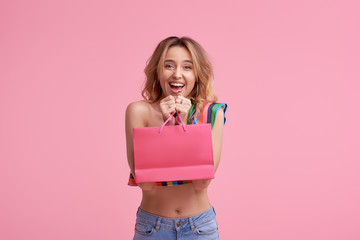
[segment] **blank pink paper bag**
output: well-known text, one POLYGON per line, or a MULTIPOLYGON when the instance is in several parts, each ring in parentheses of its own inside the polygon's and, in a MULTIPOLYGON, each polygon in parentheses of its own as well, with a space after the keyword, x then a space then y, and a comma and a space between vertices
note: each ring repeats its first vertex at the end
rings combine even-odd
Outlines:
POLYGON ((154 127, 134 128, 133 131, 135 178, 137 183, 148 182, 187 180, 210 179, 214 179, 214 167, 211 128, 211 124, 185 125, 179 116, 175 118, 181 125, 169 126, 165 125, 174 118, 171 115, 162 127, 154 127))

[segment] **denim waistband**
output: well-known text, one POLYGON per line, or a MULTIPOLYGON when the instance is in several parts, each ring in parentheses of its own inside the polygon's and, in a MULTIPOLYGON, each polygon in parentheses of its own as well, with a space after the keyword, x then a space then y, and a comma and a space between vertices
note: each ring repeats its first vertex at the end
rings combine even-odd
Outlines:
POLYGON ((208 210, 200 214, 194 216, 182 218, 167 218, 159 216, 146 212, 140 208, 138 208, 137 217, 137 221, 153 225, 157 230, 161 227, 162 228, 173 229, 177 229, 180 227, 189 227, 193 230, 195 226, 199 225, 205 222, 207 222, 213 219, 216 215, 216 214, 214 209, 212 205, 211 208, 208 210))

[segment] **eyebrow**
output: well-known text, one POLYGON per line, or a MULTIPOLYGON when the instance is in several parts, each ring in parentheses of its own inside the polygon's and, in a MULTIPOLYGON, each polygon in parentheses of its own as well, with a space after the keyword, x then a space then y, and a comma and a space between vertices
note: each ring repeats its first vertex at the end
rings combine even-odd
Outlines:
MULTIPOLYGON (((167 59, 163 62, 171 62, 175 63, 175 61, 171 59, 167 59)), ((190 60, 185 60, 182 62, 188 62, 192 64, 194 63, 190 60)))

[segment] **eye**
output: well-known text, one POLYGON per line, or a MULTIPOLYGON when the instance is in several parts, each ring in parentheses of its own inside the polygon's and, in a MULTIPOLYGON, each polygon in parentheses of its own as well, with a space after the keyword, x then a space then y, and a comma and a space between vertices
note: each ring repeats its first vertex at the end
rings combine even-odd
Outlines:
POLYGON ((174 66, 170 64, 165 64, 165 66, 163 66, 167 69, 171 69, 175 67, 174 66))
POLYGON ((183 67, 187 70, 191 70, 192 68, 192 66, 188 65, 187 65, 183 67))

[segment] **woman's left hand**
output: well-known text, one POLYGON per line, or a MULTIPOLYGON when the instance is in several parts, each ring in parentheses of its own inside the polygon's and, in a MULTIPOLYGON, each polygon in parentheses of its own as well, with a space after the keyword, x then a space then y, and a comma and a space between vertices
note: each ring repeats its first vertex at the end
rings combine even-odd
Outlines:
POLYGON ((186 124, 188 114, 190 109, 192 105, 191 100, 182 96, 177 96, 175 100, 175 109, 177 113, 178 114, 179 114, 185 124, 186 124))

